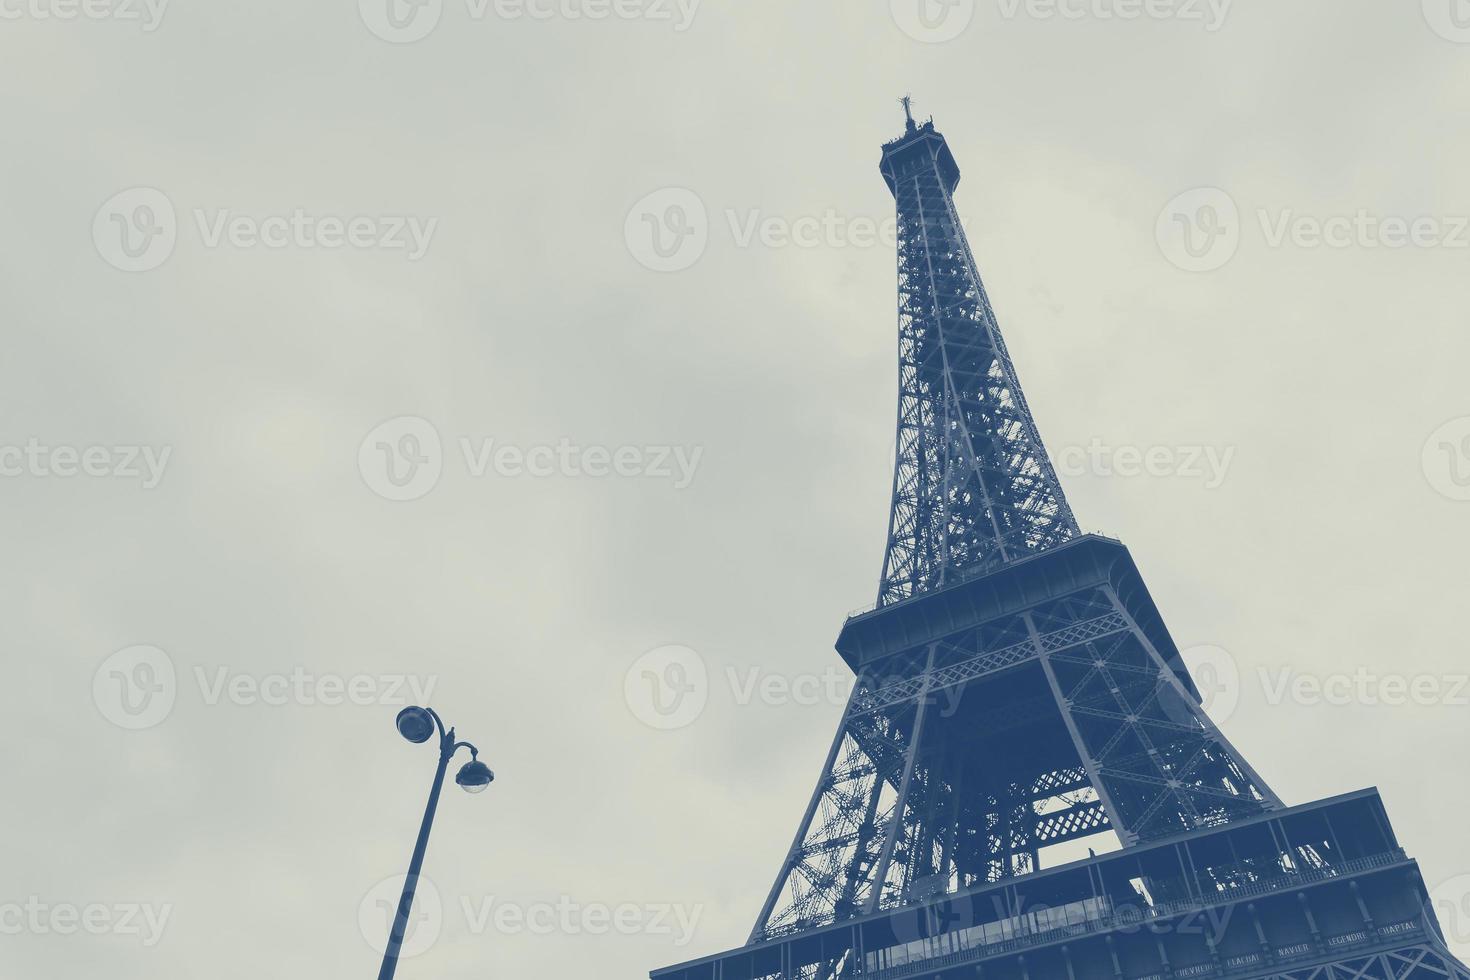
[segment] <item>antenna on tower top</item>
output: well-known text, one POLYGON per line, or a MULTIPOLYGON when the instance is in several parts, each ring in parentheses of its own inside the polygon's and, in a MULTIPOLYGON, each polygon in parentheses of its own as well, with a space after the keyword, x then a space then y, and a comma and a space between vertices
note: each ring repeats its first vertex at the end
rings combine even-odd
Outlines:
POLYGON ((906 132, 911 133, 915 132, 917 128, 912 112, 912 106, 913 100, 911 95, 906 95, 899 100, 904 109, 906 117, 906 132))

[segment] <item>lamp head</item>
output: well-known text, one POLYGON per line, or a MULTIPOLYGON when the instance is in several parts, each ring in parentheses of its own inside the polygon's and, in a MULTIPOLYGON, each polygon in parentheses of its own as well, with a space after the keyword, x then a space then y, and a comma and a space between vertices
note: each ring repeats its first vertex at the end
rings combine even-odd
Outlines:
POLYGON ((421 707, 412 706, 403 708, 397 715, 396 726, 400 734, 409 741, 417 744, 426 742, 434 735, 436 727, 433 718, 427 710, 421 707))
POLYGON ((483 792, 495 778, 493 772, 482 762, 477 759, 467 763, 461 768, 456 777, 456 781, 466 792, 475 793, 483 792))

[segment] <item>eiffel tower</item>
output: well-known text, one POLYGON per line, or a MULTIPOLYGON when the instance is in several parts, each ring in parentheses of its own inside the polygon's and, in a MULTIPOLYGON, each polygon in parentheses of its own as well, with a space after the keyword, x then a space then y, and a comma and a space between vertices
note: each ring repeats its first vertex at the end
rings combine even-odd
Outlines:
POLYGON ((883 147, 881 172, 898 205, 899 389, 897 452, 886 553, 875 607, 847 619, 835 646, 857 680, 814 792, 747 943, 739 949, 652 972, 653 980, 904 980, 1173 980, 1185 978, 1279 978, 1283 980, 1470 980, 1470 972, 1449 953, 1417 865, 1401 848, 1376 789, 1287 807, 1213 722, 1128 549, 1117 540, 1080 531, 1042 442, 951 198, 961 175, 947 142, 930 121, 918 124, 905 98, 906 132, 883 147))

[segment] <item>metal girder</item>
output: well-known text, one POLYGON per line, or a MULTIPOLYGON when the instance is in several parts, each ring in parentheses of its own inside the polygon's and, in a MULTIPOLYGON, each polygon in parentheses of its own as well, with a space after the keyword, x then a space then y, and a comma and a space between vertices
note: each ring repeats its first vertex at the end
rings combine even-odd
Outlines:
POLYGON ((1094 800, 1074 805, 1067 809, 1046 815, 1037 825, 1034 835, 1036 840, 1048 844, 1054 844, 1081 837, 1089 836, 1111 827, 1105 808, 1100 801, 1094 800))
POLYGON ((980 883, 1035 871, 1040 848, 1109 829, 1131 844, 1260 813, 1281 804, 1208 718, 1110 589, 1105 586, 1043 603, 1019 616, 1029 627, 1029 640, 1013 644, 1011 629, 978 627, 928 643, 924 654, 902 657, 917 673, 878 687, 861 682, 849 702, 828 769, 819 781, 814 800, 753 936, 767 938, 910 902, 916 889, 980 883), (1039 673, 1030 697, 984 693, 1026 666, 1039 673), (978 648, 980 654, 938 668, 939 652, 962 653, 978 648), (957 692, 944 712, 933 710, 945 689, 957 692), (984 709, 963 709, 973 691, 984 709), (982 635, 1005 644, 986 652, 982 635))
POLYGON ((1099 637, 1128 629, 1126 622, 1114 611, 1103 616, 1039 637, 1039 642, 1030 639, 913 677, 891 683, 851 701, 848 710, 850 714, 870 714, 916 698, 926 689, 931 694, 966 683, 1037 657, 1044 651, 1060 649, 1083 638, 1099 637))
POLYGON ((1470 980, 1470 972, 1446 950, 1431 945, 1424 944, 1381 953, 1346 957, 1330 962, 1252 975, 1259 980, 1470 980))

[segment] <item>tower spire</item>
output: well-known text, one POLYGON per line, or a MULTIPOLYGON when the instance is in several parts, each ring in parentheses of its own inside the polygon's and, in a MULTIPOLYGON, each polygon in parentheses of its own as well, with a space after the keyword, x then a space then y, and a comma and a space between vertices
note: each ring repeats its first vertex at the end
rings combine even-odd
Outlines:
POLYGON ((1080 533, 1025 398, 951 197, 961 175, 945 138, 930 126, 916 128, 908 96, 904 97, 908 134, 885 147, 881 170, 897 202, 898 233, 900 392, 891 516, 878 602, 885 605, 981 574, 1072 539, 1080 533))
POLYGON ((906 118, 906 134, 914 134, 917 130, 917 126, 912 113, 912 106, 913 100, 911 95, 905 95, 899 100, 904 109, 906 118))

